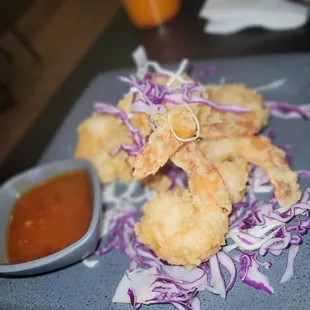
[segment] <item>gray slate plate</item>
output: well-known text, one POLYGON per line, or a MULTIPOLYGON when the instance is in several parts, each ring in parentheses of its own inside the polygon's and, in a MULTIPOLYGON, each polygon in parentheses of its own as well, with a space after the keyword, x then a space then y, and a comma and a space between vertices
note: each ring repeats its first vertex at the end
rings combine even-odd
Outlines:
MULTIPOLYGON (((100 258, 99 264, 91 269, 80 263, 56 272, 34 277, 9 279, 0 277, 0 310, 91 309, 117 309, 121 310, 132 309, 129 305, 112 304, 111 299, 120 280, 129 264, 127 257, 117 251, 100 258)), ((222 75, 236 82, 245 82, 252 87, 265 84, 286 77, 286 83, 280 88, 263 93, 267 99, 280 100, 295 104, 310 103, 310 54, 303 55, 290 55, 246 58, 238 59, 217 60, 205 62, 194 62, 194 75, 197 74, 197 68, 212 64, 218 66, 218 73, 207 78, 206 81, 217 82, 222 75)), ((272 258, 273 266, 268 273, 269 278, 275 290, 275 295, 271 296, 247 286, 238 281, 226 300, 209 293, 201 294, 202 308, 210 310, 217 309, 251 309, 255 310, 266 309, 310 309, 310 236, 306 234, 301 250, 296 259, 295 267, 296 275, 288 282, 284 284, 278 284, 283 271, 286 257, 272 258)), ((38 163, 45 163, 72 157, 76 140, 76 125, 91 113, 92 104, 96 101, 116 102, 126 90, 126 86, 119 82, 116 77, 120 75, 125 75, 132 71, 126 70, 122 71, 106 73, 95 78, 73 108, 38 163)), ((281 145, 292 143, 297 149, 294 164, 295 169, 310 169, 310 122, 293 120, 288 121, 272 120, 271 125, 275 131, 277 143, 281 145)), ((148 307, 152 309, 172 309, 173 307, 165 305, 148 307)), ((301 181, 303 188, 310 187, 310 182, 301 181)))

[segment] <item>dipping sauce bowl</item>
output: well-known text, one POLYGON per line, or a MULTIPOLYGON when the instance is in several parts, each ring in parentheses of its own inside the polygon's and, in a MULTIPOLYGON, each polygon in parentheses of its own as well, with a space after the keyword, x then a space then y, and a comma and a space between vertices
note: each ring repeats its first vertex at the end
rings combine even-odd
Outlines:
MULTIPOLYGON (((62 268, 79 261, 93 252, 97 246, 100 236, 101 208, 101 192, 100 183, 94 168, 89 161, 80 159, 72 159, 40 166, 22 173, 8 180, 0 189, 0 275, 14 275, 19 276, 39 274, 62 268), (31 225, 38 227, 38 214, 49 215, 54 214, 60 216, 66 216, 66 219, 60 218, 58 228, 55 219, 52 225, 48 223, 49 217, 52 222, 52 216, 41 219, 48 222, 38 230, 38 237, 34 232, 27 234, 18 229, 24 229, 23 224, 30 229, 34 229, 31 225), (63 232, 64 240, 58 236, 58 240, 64 244, 54 247, 52 243, 42 241, 45 229, 52 229, 55 225, 55 233, 63 232), (28 250, 26 245, 22 244, 19 251, 14 251, 11 242, 18 243, 19 238, 27 244, 27 235, 32 247, 36 245, 42 249, 45 256, 38 258, 34 247, 33 253, 28 250), (48 200, 53 199, 52 208, 66 207, 71 196, 76 202, 72 204, 77 206, 76 213, 72 213, 72 218, 63 210, 47 210, 48 200), (84 181, 87 188, 82 198, 82 190, 77 190, 75 198, 74 192, 69 193, 69 186, 66 193, 65 180, 71 180, 73 185, 75 178, 79 183, 80 189, 84 181), (18 212, 18 208, 26 208, 27 202, 33 216, 23 221, 19 217, 24 216, 22 209, 18 212), (79 197, 89 202, 89 210, 83 213, 78 205, 79 197), (74 232, 78 211, 82 218, 82 232, 78 233, 74 232), (55 190, 53 194, 39 197, 43 190, 48 190, 49 186, 55 190), (35 195, 38 190, 38 201, 32 205, 30 197, 35 195), (58 192, 61 199, 61 192, 67 194, 64 201, 57 201, 58 192), (55 184, 63 179, 63 192, 61 188, 62 184, 58 184, 58 190, 55 184), (66 223, 66 227, 60 226, 66 223), (88 217, 85 221, 83 216, 88 217), (38 208, 37 212, 34 208, 38 208)), ((50 238, 54 238, 53 234, 49 233, 50 238)))

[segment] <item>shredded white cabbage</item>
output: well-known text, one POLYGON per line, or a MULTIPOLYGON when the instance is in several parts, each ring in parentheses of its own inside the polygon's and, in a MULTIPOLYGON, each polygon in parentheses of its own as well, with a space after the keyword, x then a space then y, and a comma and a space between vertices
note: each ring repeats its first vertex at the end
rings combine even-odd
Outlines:
POLYGON ((129 289, 133 289, 136 294, 137 302, 144 301, 151 298, 149 296, 153 294, 150 290, 151 284, 155 281, 157 277, 157 273, 155 268, 147 269, 138 269, 131 271, 132 272, 127 271, 120 282, 112 299, 112 302, 119 303, 130 303, 130 299, 127 293, 129 289))
MULTIPOLYGON (((240 249, 247 250, 255 250, 260 248, 265 242, 274 237, 274 233, 271 233, 267 236, 261 239, 257 242, 252 244, 248 244, 242 241, 239 237, 237 233, 233 232, 229 232, 226 236, 227 238, 231 238, 240 249)), ((226 251, 227 253, 227 250, 226 251)))
POLYGON ((99 262, 99 260, 93 259, 84 259, 83 262, 84 265, 89 268, 94 268, 99 262))
POLYGON ((258 92, 262 92, 271 90, 276 89, 283 86, 287 81, 288 80, 284 78, 280 78, 282 79, 279 79, 267 84, 258 86, 253 89, 258 92))
MULTIPOLYGON (((172 77, 168 80, 167 84, 166 84, 168 87, 172 85, 172 84, 176 79, 179 80, 180 80, 181 77, 183 79, 181 76, 181 75, 185 70, 188 64, 188 59, 183 59, 180 64, 178 69, 176 73, 174 73, 172 77)), ((185 79, 185 83, 188 83, 187 79, 186 81, 185 79)), ((182 83, 184 83, 183 81, 182 83)))
POLYGON ((136 50, 133 51, 132 56, 137 68, 137 72, 136 74, 139 78, 143 78, 146 72, 142 71, 140 73, 140 70, 145 68, 148 61, 148 58, 147 53, 144 47, 143 46, 139 46, 136 50))

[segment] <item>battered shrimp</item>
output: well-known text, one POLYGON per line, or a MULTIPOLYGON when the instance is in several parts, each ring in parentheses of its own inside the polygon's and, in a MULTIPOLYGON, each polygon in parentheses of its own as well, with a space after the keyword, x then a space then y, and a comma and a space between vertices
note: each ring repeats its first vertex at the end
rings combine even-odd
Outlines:
POLYGON ((233 203, 241 202, 246 192, 246 186, 248 181, 248 177, 250 170, 250 166, 247 161, 247 160, 242 157, 231 157, 233 158, 226 159, 222 161, 218 161, 214 162, 216 168, 223 179, 229 193, 231 199, 233 203))
MULTIPOLYGON (((137 180, 142 179, 149 175, 155 174, 184 143, 176 138, 170 128, 167 115, 158 114, 152 116, 151 120, 156 127, 156 130, 151 134, 147 143, 143 148, 141 152, 138 156, 130 158, 130 162, 133 168, 134 168, 133 175, 137 180)), ((169 113, 171 113, 170 118, 172 127, 175 128, 175 134, 184 139, 190 138, 194 136, 197 130, 193 115, 184 107, 178 107, 171 110, 169 113)))
MULTIPOLYGON (((119 179, 127 182, 132 179, 131 168, 128 161, 129 156, 123 151, 113 154, 116 149, 122 145, 129 145, 133 143, 131 134, 126 126, 117 117, 105 114, 101 115, 95 114, 82 122, 78 128, 78 141, 74 157, 87 159, 92 162, 96 169, 102 183, 110 182, 119 179)), ((131 124, 141 132, 143 136, 148 136, 152 131, 148 115, 143 113, 136 113, 129 115, 131 124)), ((118 107, 126 113, 130 112, 133 94, 128 92, 118 104, 118 107)))
POLYGON ((172 156, 172 161, 187 172, 189 179, 189 190, 185 190, 179 194, 171 192, 171 191, 158 195, 144 206, 144 215, 135 229, 138 239, 149 247, 156 253, 159 258, 164 260, 171 264, 182 265, 189 267, 197 266, 202 262, 207 260, 215 253, 219 251, 221 245, 225 244, 225 235, 228 230, 228 215, 231 210, 231 202, 227 191, 222 179, 215 168, 203 155, 196 141, 186 145, 172 156))
MULTIPOLYGON (((193 115, 198 115, 201 106, 197 105, 191 106, 192 113, 184 106, 175 106, 166 102, 167 113, 162 114, 158 114, 150 116, 143 113, 133 113, 131 116, 131 123, 137 128, 141 130, 144 136, 149 136, 148 142, 144 147, 139 155, 135 157, 131 157, 130 162, 134 170, 133 173, 135 179, 140 180, 150 175, 154 175, 167 161, 173 153, 179 149, 185 143, 176 138, 175 135, 183 139, 193 138, 198 128, 193 115), (155 131, 151 134, 150 122, 156 127, 155 131), (174 134, 171 130, 169 121, 174 130, 174 134)), ((127 113, 131 112, 131 105, 134 93, 130 92, 118 103, 118 107, 127 113)), ((170 78, 167 76, 154 76, 153 81, 159 85, 166 85, 170 78)), ((181 86, 181 82, 175 79, 170 87, 177 88, 181 86)), ((183 79, 193 82, 186 74, 182 74, 183 79)), ((141 94, 137 93, 135 95, 137 99, 141 98, 141 94)), ((205 107, 205 114, 211 109, 207 107, 205 107)), ((199 95, 207 96, 205 91, 199 95)))
POLYGON ((227 112, 221 112, 212 108, 211 113, 205 113, 203 108, 200 112, 199 119, 201 127, 201 138, 206 139, 217 139, 232 136, 249 136, 253 135, 262 129, 267 124, 269 113, 268 109, 264 108, 263 103, 262 96, 256 92, 247 88, 244 84, 226 84, 222 85, 212 85, 208 87, 208 98, 218 104, 231 104, 248 108, 252 111, 242 114, 227 112))
MULTIPOLYGON (((248 175, 250 170, 250 166, 247 161, 247 160, 241 157, 235 157, 221 161, 217 161, 213 163, 222 178, 233 204, 242 201, 246 192, 246 187, 248 180, 248 175)), ((167 176, 167 172, 165 170, 166 166, 165 164, 164 170, 160 169, 155 175, 151 175, 141 180, 143 184, 153 189, 158 193, 163 193, 169 190, 173 186, 172 190, 179 193, 183 191, 185 185, 173 184, 172 180, 167 176)))
POLYGON ((274 188, 275 195, 281 207, 286 209, 289 208, 300 199, 301 193, 297 181, 298 177, 297 173, 292 171, 285 161, 285 152, 273 145, 268 138, 261 136, 253 136, 251 137, 227 138, 219 140, 209 141, 201 141, 200 146, 207 158, 211 160, 222 160, 236 156, 241 156, 249 162, 261 167, 265 172, 274 188))
POLYGON ((82 158, 90 160, 96 168, 99 177, 102 183, 113 181, 119 179, 126 181, 130 181, 132 178, 131 169, 128 160, 128 154, 122 151, 112 156, 110 153, 117 149, 121 144, 128 145, 132 144, 132 136, 126 127, 117 117, 109 115, 99 115, 95 114, 82 122, 78 128, 78 141, 75 153, 75 158, 82 158))
MULTIPOLYGON (((142 95, 138 92, 134 93, 130 90, 118 103, 118 108, 130 115, 131 122, 133 126, 141 131, 144 136, 148 136, 151 134, 152 130, 150 123, 151 119, 150 115, 143 113, 131 113, 132 104, 133 100, 142 99, 142 95)), ((156 84, 161 86, 166 85, 170 78, 169 76, 154 76, 152 79, 156 84)), ((170 87, 173 88, 177 88, 181 86, 181 82, 176 79, 173 82, 170 87)), ((186 73, 181 74, 182 78, 189 81, 189 82, 193 82, 186 73)), ((170 109, 174 107, 170 105, 170 109)))
MULTIPOLYGON (((244 107, 249 108, 251 112, 245 113, 222 112, 203 105, 190 105, 194 113, 198 117, 200 128, 200 137, 203 139, 216 139, 231 136, 250 136, 259 131, 267 123, 269 112, 264 108, 262 98, 260 95, 241 84, 228 84, 208 87, 207 91, 198 94, 203 97, 208 98, 218 104, 231 104, 244 107)), ((178 140, 172 133, 167 120, 167 114, 160 117, 167 121, 162 120, 162 126, 159 126, 155 132, 150 137, 150 143, 146 145, 139 156, 130 162, 135 170, 133 174, 136 179, 143 178, 150 174, 154 174, 168 159, 178 148, 186 143, 178 140)), ((196 131, 196 124, 191 114, 187 111, 184 112, 189 113, 184 126, 184 120, 180 117, 175 117, 175 122, 171 124, 175 132, 182 132, 181 137, 193 137, 196 131)))

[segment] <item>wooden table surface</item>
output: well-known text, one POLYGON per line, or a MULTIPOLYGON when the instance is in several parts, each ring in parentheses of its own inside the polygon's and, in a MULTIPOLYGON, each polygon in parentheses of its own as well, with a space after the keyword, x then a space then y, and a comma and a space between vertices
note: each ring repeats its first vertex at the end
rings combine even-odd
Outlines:
POLYGON ((271 32, 260 29, 250 29, 233 35, 223 36, 208 35, 203 32, 205 21, 198 18, 198 12, 204 0, 184 0, 182 11, 173 21, 159 28, 146 30, 138 30, 133 27, 122 8, 116 15, 98 40, 65 82, 9 156, 1 165, 0 174, 0 183, 10 176, 35 165, 38 159, 54 135, 57 129, 66 116, 77 99, 92 79, 100 73, 110 70, 132 66, 131 53, 138 45, 144 45, 148 53, 149 57, 163 63, 179 61, 183 56, 192 59, 205 59, 227 57, 238 57, 254 55, 305 52, 310 52, 310 22, 302 28, 291 31, 271 32))

